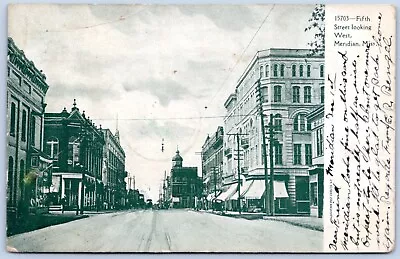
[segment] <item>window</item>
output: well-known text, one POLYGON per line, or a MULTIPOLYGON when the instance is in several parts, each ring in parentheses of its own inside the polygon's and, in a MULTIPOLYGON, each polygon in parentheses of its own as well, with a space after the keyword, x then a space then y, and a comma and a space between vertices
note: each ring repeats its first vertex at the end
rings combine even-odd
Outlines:
POLYGON ((318 191, 317 182, 313 182, 311 183, 310 184, 310 196, 311 200, 310 201, 312 206, 318 206, 318 191))
POLYGON ((27 112, 24 110, 23 109, 22 115, 22 119, 21 136, 21 141, 25 142, 26 141, 26 137, 27 129, 26 131, 27 117, 27 112))
POLYGON ((72 167, 79 165, 79 139, 75 137, 71 137, 69 140, 68 151, 68 164, 71 165, 72 165, 72 167))
POLYGON ((284 64, 281 64, 280 69, 280 76, 283 77, 284 77, 284 71, 285 67, 284 64))
POLYGON ((260 76, 260 78, 262 78, 264 74, 264 67, 262 66, 260 66, 260 72, 259 70, 260 76))
POLYGON ((266 65, 265 70, 265 77, 269 77, 269 65, 266 65))
POLYGON ((22 191, 23 186, 22 188, 24 182, 25 172, 25 162, 24 160, 20 160, 20 170, 19 181, 19 185, 22 191))
POLYGON ((282 116, 280 114, 276 114, 275 116, 274 114, 274 127, 275 131, 282 131, 282 116))
POLYGON ((294 157, 293 164, 296 165, 300 165, 301 163, 301 144, 294 144, 294 157))
POLYGON ((274 77, 277 77, 278 75, 278 64, 274 64, 274 68, 273 73, 274 77))
POLYGON ((11 109, 10 113, 11 111, 10 118, 10 134, 11 136, 15 136, 16 120, 16 106, 14 102, 12 102, 11 105, 11 109))
POLYGON ((306 86, 305 88, 304 86, 304 103, 311 103, 311 88, 310 86, 306 86))
POLYGON ((296 65, 292 65, 292 77, 296 77, 296 65))
POLYGON ((279 209, 287 209, 287 199, 285 198, 280 198, 279 200, 278 198, 279 205, 279 209))
POLYGON ((320 65, 320 77, 324 77, 324 65, 320 65))
POLYGON ((294 86, 293 89, 292 98, 293 96, 293 103, 299 103, 300 101, 300 87, 298 86, 294 86))
POLYGON ((303 71, 304 73, 303 68, 305 66, 301 65, 299 67, 299 76, 302 77, 303 77, 303 71))
POLYGON ((320 89, 320 102, 323 103, 324 103, 324 97, 325 93, 324 86, 321 86, 320 89))
POLYGON ((317 128, 316 135, 316 140, 317 152, 317 156, 322 156, 323 154, 323 128, 319 128, 318 130, 317 128))
POLYGON ((275 164, 278 165, 282 165, 282 144, 278 143, 276 143, 275 146, 275 164))
POLYGON ((307 77, 310 77, 311 75, 311 65, 307 65, 307 77))
POLYGON ((301 131, 299 132, 310 131, 311 129, 311 123, 307 121, 306 116, 308 116, 304 113, 299 113, 301 114, 296 115, 294 119, 294 131, 301 131))
POLYGON ((36 128, 36 119, 33 115, 31 118, 31 124, 30 137, 32 145, 35 145, 36 133, 35 134, 36 128))
POLYGON ((306 165, 311 165, 312 163, 312 148, 311 144, 305 144, 305 161, 306 165))
POLYGON ((14 173, 13 175, 14 167, 14 162, 13 157, 10 156, 8 160, 8 167, 7 192, 7 205, 11 205, 12 203, 12 196, 14 192, 14 173))
POLYGON ((52 137, 48 139, 46 143, 46 152, 49 156, 55 160, 58 160, 59 150, 59 142, 57 138, 53 137, 52 137))
POLYGON ((281 86, 277 85, 275 86, 274 87, 274 102, 281 102, 281 86))

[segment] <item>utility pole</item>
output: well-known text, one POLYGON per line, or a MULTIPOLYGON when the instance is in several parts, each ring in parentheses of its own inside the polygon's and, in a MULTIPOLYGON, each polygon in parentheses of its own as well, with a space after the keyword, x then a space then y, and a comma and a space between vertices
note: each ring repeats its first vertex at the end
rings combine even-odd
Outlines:
POLYGON ((249 135, 246 133, 239 133, 229 134, 229 133, 225 135, 231 135, 236 136, 237 146, 237 150, 233 150, 236 151, 237 151, 237 160, 236 158, 238 165, 238 188, 237 186, 238 192, 238 209, 240 215, 241 213, 241 196, 240 198, 241 190, 241 180, 240 175, 241 171, 240 164, 241 157, 240 159, 241 154, 240 145, 240 136, 245 135, 249 135))
POLYGON ((204 157, 204 153, 201 151, 199 152, 195 152, 196 155, 200 155, 201 157, 201 166, 202 170, 201 177, 201 195, 200 200, 201 198, 201 204, 204 209, 205 204, 204 206, 204 202, 205 203, 203 195, 204 195, 204 170, 205 172, 204 164, 204 160, 203 162, 204 157))
POLYGON ((270 152, 269 154, 270 158, 270 199, 271 216, 273 216, 275 212, 274 195, 274 155, 273 150, 275 145, 274 132, 274 125, 273 121, 274 117, 273 114, 270 114, 269 131, 270 152))
POLYGON ((263 96, 261 90, 261 82, 260 78, 257 82, 257 99, 259 106, 259 112, 261 124, 262 146, 262 156, 264 167, 264 178, 265 184, 264 209, 266 214, 269 215, 270 213, 270 205, 269 207, 270 202, 268 198, 269 198, 268 185, 268 171, 267 158, 266 143, 265 124, 264 120, 263 103, 263 96))
POLYGON ((212 202, 213 206, 213 210, 215 210, 215 202, 217 191, 217 186, 216 169, 217 167, 216 166, 212 166, 211 168, 213 172, 213 176, 214 190, 214 200, 212 202))

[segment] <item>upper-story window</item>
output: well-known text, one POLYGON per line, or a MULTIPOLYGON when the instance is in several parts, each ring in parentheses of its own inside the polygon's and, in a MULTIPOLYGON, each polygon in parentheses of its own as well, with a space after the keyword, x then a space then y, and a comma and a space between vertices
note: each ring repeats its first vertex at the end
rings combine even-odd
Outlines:
POLYGON ((307 86, 305 87, 304 88, 304 103, 311 103, 311 86, 307 86))
POLYGON ((324 77, 324 65, 320 65, 320 77, 324 77))
POLYGON ((296 165, 300 165, 301 163, 301 156, 302 158, 301 149, 301 144, 294 144, 293 160, 293 164, 296 165))
POLYGON ((302 131, 300 132, 306 131, 310 131, 311 129, 311 123, 306 119, 306 115, 305 113, 301 113, 297 115, 296 115, 294 119, 294 131, 302 131))
POLYGON ((50 157, 56 161, 58 160, 59 150, 59 140, 56 138, 54 137, 52 137, 48 139, 46 143, 46 152, 50 157))
POLYGON ((274 64, 273 71, 273 76, 276 77, 278 76, 278 64, 274 64))
POLYGON ((284 75, 285 65, 283 64, 281 64, 280 69, 280 76, 283 77, 284 77, 284 75))
POLYGON ((265 68, 265 77, 269 77, 269 65, 266 65, 265 68))
POLYGON ((302 77, 304 76, 304 69, 303 71, 304 67, 302 64, 299 66, 299 76, 302 77))
POLYGON ((276 143, 275 146, 275 164, 278 165, 282 165, 282 144, 278 143, 276 143))
POLYGON ((294 63, 292 66, 292 77, 296 77, 296 66, 294 63))
POLYGON ((275 114, 274 117, 274 127, 275 131, 282 131, 282 116, 279 114, 275 114))
POLYGON ((22 122, 21 129, 21 141, 25 142, 26 141, 27 131, 27 114, 26 110, 23 110, 22 115, 22 120, 21 124, 22 122))
POLYGON ((322 156, 324 153, 323 147, 324 149, 323 141, 323 129, 322 127, 318 129, 317 128, 316 135, 316 150, 317 148, 316 152, 317 156, 322 156))
POLYGON ((73 136, 69 139, 68 148, 68 164, 73 166, 73 167, 78 165, 79 164, 80 146, 79 139, 73 136))
POLYGON ((282 87, 278 85, 275 85, 274 88, 274 102, 281 102, 281 93, 282 89, 281 89, 282 87))
POLYGON ((307 77, 311 77, 311 66, 309 63, 307 66, 307 77))
POLYGON ((261 79, 264 75, 264 66, 261 65, 260 68, 259 75, 261 79))
POLYGON ((321 96, 320 102, 323 103, 324 103, 325 93, 324 86, 321 86, 320 89, 320 98, 321 96))
POLYGON ((293 103, 300 103, 300 87, 298 86, 293 86, 292 93, 292 97, 293 103))
POLYGON ((15 136, 16 126, 16 106, 14 102, 11 103, 10 116, 10 136, 15 136))

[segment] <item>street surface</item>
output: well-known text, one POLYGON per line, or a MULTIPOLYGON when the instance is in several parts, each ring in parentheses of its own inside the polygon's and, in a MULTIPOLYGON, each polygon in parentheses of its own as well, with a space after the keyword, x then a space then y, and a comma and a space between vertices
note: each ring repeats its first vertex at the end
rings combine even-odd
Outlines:
POLYGON ((207 213, 184 210, 148 210, 144 211, 123 212, 102 214, 60 225, 53 226, 27 233, 16 235, 7 239, 7 245, 14 247, 21 252, 275 252, 288 252, 321 251, 323 239, 323 232, 316 231, 291 225, 284 222, 261 220, 250 220, 226 217, 207 213))

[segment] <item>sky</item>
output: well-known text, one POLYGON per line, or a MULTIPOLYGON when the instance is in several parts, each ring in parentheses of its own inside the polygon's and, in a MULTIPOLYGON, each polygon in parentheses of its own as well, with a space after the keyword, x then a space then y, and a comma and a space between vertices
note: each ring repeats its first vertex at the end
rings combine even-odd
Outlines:
POLYGON ((161 183, 165 171, 169 174, 172 164, 171 160, 178 147, 183 159, 183 166, 197 166, 201 174, 201 157, 195 153, 200 151, 208 134, 213 135, 219 125, 223 126, 223 117, 226 112, 223 104, 229 95, 234 92, 237 81, 257 51, 270 48, 307 48, 312 35, 304 31, 314 6, 309 5, 117 5, 9 5, 8 16, 8 34, 25 54, 46 75, 49 88, 45 101, 47 105, 46 112, 61 112, 64 107, 70 110, 75 98, 78 107, 98 125, 115 132, 117 126, 120 133, 120 140, 126 154, 126 169, 130 176, 135 176, 137 188, 145 193, 146 198, 157 200, 161 183), (161 152, 162 139, 164 139, 164 152, 161 152))

